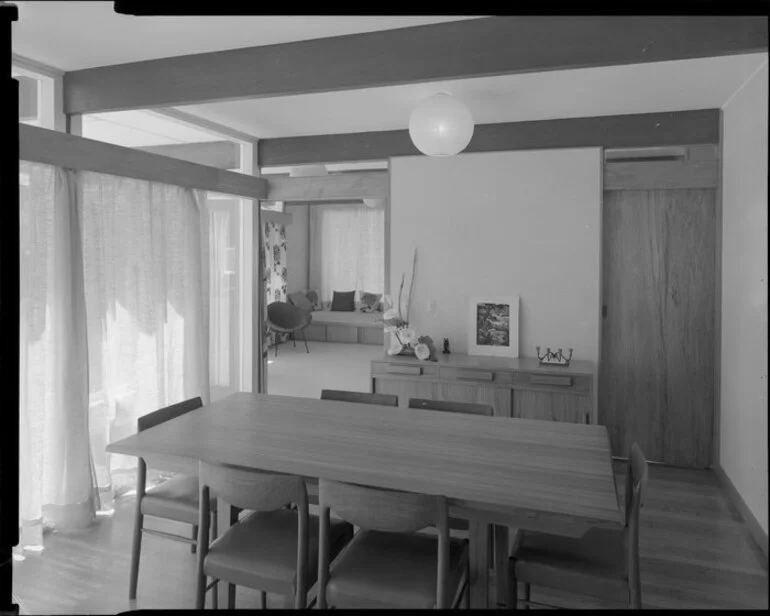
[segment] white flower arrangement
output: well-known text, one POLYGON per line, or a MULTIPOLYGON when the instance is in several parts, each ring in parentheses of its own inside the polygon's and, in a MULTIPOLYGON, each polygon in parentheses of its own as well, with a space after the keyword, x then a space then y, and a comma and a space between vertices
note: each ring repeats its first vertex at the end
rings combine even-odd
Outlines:
MULTIPOLYGON (((397 355, 412 355, 421 360, 437 360, 436 350, 432 339, 427 336, 419 336, 415 330, 409 327, 409 316, 416 260, 416 249, 415 249, 412 266, 412 275, 406 305, 406 318, 402 311, 402 298, 405 281, 405 274, 403 274, 399 290, 397 306, 388 308, 384 313, 381 321, 385 324, 384 333, 391 333, 391 343, 387 353, 392 356, 397 355)), ((387 305, 392 305, 392 300, 389 295, 383 298, 387 305)))

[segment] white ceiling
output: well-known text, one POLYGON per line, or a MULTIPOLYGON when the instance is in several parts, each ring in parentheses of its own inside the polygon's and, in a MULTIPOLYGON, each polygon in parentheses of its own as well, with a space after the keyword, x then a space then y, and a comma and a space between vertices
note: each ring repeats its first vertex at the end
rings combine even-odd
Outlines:
POLYGON ((367 32, 473 18, 457 16, 223 16, 140 17, 116 14, 113 1, 22 1, 14 3, 19 7, 19 20, 13 24, 13 52, 65 71, 166 57, 367 32))
POLYGON ((222 140, 222 136, 217 136, 182 123, 175 122, 147 111, 124 111, 85 115, 83 118, 82 135, 84 137, 127 147, 136 147, 222 140))
MULTIPOLYGON (((487 123, 715 108, 721 107, 769 57, 766 53, 689 60, 545 72, 375 88, 360 90, 184 106, 179 109, 259 138, 267 138, 398 129, 407 129, 409 114, 417 103, 438 91, 449 91, 467 103, 476 123, 487 123)), ((63 69, 69 70, 169 56, 370 31, 462 19, 458 17, 368 16, 139 17, 114 14, 112 2, 18 2, 20 19, 14 26, 14 53, 63 69)), ((134 146, 216 139, 209 132, 186 131, 178 124, 142 111, 99 114, 89 123, 91 136, 123 145, 134 146)))
POLYGON ((407 129, 410 112, 421 100, 437 92, 447 91, 466 102, 477 124, 576 117, 718 108, 767 60, 767 53, 665 62, 545 72, 375 88, 359 90, 185 106, 180 108, 188 112, 262 138, 399 129, 407 129))

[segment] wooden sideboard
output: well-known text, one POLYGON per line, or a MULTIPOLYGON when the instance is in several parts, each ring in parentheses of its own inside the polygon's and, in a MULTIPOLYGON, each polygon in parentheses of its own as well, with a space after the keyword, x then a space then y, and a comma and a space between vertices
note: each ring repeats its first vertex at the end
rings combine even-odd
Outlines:
POLYGON ((582 423, 596 423, 596 372, 593 362, 574 360, 568 367, 540 365, 536 358, 522 358, 514 359, 454 354, 440 355, 438 361, 420 361, 414 358, 386 355, 371 362, 371 382, 372 393, 398 394, 400 406, 407 407, 409 398, 421 398, 492 404, 496 416, 538 419, 582 423))

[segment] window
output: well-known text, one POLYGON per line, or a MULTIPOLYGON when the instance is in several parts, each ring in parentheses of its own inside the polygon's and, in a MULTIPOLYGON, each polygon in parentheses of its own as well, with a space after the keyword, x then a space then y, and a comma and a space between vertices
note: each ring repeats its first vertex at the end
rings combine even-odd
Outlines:
POLYGON ((309 283, 311 288, 318 290, 322 301, 329 302, 335 290, 342 291, 356 290, 382 294, 384 288, 384 235, 385 212, 383 206, 372 208, 361 205, 310 205, 310 262, 309 283))

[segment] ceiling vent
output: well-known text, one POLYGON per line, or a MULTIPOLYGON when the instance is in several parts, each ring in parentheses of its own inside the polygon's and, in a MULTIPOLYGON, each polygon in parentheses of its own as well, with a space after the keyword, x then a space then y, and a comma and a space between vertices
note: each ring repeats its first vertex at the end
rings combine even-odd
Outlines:
POLYGON ((289 173, 290 177, 311 177, 324 176, 328 174, 328 171, 325 165, 310 165, 306 166, 302 166, 292 167, 289 173))
POLYGON ((605 161, 607 162, 672 161, 685 160, 687 157, 687 147, 656 147, 658 148, 618 149, 605 150, 605 161))

